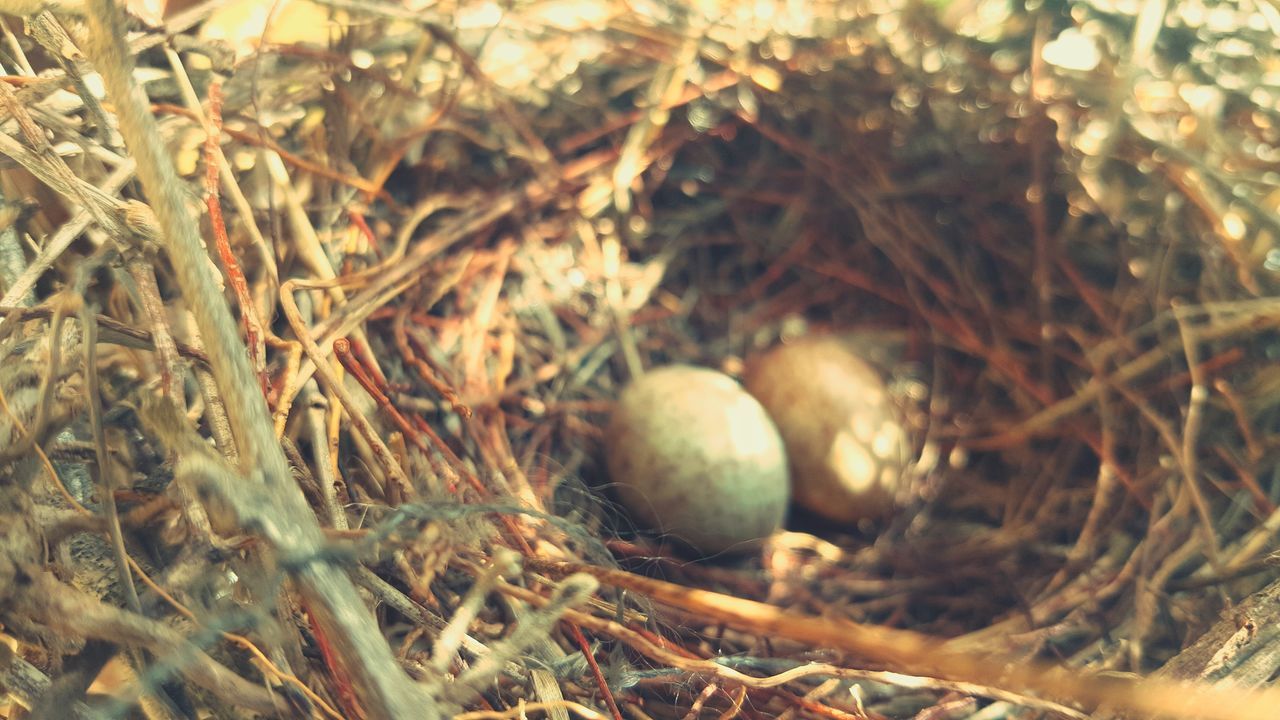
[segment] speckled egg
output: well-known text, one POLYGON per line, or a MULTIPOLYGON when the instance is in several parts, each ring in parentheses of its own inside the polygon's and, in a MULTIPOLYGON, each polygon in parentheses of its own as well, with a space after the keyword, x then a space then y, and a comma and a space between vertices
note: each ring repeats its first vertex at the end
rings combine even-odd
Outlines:
POLYGON ((793 496, 798 505, 833 521, 848 522, 881 518, 893 512, 895 495, 901 484, 908 448, 906 433, 897 408, 880 373, 858 355, 847 340, 833 335, 815 335, 782 344, 748 361, 744 378, 744 387, 764 405, 782 435, 790 463, 793 496))
POLYGON ((704 555, 752 549, 781 526, 789 500, 787 460, 782 438, 760 403, 729 376, 709 369, 680 365, 656 368, 630 384, 620 395, 607 430, 605 450, 607 465, 619 499, 637 523, 677 540, 704 555))

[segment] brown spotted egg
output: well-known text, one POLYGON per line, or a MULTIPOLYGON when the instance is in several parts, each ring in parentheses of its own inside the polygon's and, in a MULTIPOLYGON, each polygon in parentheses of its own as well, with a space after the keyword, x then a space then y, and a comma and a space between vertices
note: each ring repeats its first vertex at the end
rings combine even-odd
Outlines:
POLYGON ((793 497, 798 505, 834 521, 848 522, 881 518, 893 512, 896 493, 901 484, 908 448, 906 432, 896 406, 880 373, 855 353, 848 340, 832 335, 814 335, 784 343, 748 361, 743 384, 767 410, 783 437, 790 464, 793 497))
POLYGON ((606 432, 605 458, 617 496, 634 520, 648 528, 683 543, 703 555, 751 550, 781 526, 789 500, 787 458, 783 440, 764 408, 732 378, 714 370, 684 365, 673 365, 652 370, 630 384, 619 397, 606 432))

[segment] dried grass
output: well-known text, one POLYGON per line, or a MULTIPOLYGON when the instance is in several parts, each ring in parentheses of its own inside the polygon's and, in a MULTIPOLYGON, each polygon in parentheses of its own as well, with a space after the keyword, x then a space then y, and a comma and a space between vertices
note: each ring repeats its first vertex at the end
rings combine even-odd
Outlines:
POLYGON ((248 22, 257 5, 133 6, 127 38, 159 135, 134 134, 104 3, 9 8, 0 81, 0 400, 0 613, 5 717, 144 713, 147 717, 772 718, 1273 717, 1277 691, 1259 691, 1280 667, 1270 549, 1277 522, 1277 206, 1274 7, 1145 3, 1142 15, 1087 2, 1027 10, 985 0, 719 4, 525 2, 418 5, 329 0, 278 6, 265 30, 248 22), (603 489, 599 429, 619 385, 649 366, 677 360, 737 371, 743 358, 785 336, 818 329, 857 330, 879 351, 917 442, 910 499, 887 528, 839 528, 800 515, 757 558, 692 563, 632 532, 603 489), (160 181, 140 144, 177 168, 180 180, 160 181), (173 238, 189 230, 208 254, 188 255, 173 238))

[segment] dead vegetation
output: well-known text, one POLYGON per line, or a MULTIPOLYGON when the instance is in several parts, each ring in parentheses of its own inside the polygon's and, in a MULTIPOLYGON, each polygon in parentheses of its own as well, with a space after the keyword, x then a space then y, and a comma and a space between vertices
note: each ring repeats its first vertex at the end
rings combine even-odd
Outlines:
POLYGON ((3 717, 628 718, 792 718, 1273 717, 1280 698, 1265 687, 1279 667, 1271 550, 1280 497, 1277 370, 1280 108, 1273 4, 1056 3, 1029 10, 993 0, 716 3, 465 2, 424 6, 361 0, 117 8, 100 0, 82 4, 1 3, 0 192, 0 682, 3 717), (837 528, 797 514, 758 558, 692 563, 634 532, 611 504, 599 457, 600 429, 619 386, 644 368, 676 360, 737 372, 747 354, 809 328, 857 329, 879 350, 915 436, 914 490, 895 520, 881 528, 837 528))

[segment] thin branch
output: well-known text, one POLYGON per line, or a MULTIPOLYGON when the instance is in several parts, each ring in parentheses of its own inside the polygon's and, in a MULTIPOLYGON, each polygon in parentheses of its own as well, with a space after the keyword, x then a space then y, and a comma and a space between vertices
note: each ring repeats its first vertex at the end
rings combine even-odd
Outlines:
MULTIPOLYGON (((318 557, 325 540, 300 490, 293 482, 287 462, 272 430, 271 420, 262 393, 249 391, 257 384, 230 312, 210 272, 208 258, 201 245, 193 217, 187 208, 180 180, 164 145, 144 92, 132 79, 133 60, 124 41, 126 35, 121 11, 112 0, 90 0, 87 20, 90 31, 89 53, 117 109, 121 134, 138 164, 138 177, 156 213, 181 288, 207 347, 213 374, 225 403, 245 472, 262 484, 266 503, 262 510, 270 512, 270 540, 279 552, 292 558, 318 557)), ((329 639, 359 692, 362 705, 373 715, 398 720, 438 717, 434 701, 407 679, 346 574, 324 562, 310 562, 297 567, 296 574, 318 627, 329 639)))

